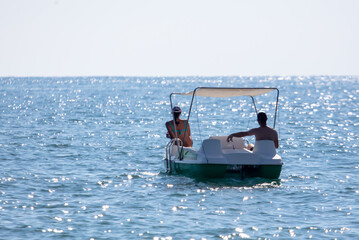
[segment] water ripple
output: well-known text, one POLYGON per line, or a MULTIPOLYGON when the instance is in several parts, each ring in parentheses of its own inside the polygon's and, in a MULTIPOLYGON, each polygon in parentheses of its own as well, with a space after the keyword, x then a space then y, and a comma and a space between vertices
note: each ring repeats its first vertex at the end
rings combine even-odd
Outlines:
MULTIPOLYGON (((0 150, 0 233, 10 239, 180 239, 291 239, 355 239, 359 234, 358 227, 359 165, 356 158, 359 148, 359 100, 359 78, 354 76, 303 76, 269 77, 113 77, 41 78, 0 78, 0 150), (169 99, 170 92, 189 91, 198 86, 247 87, 276 87, 280 89, 279 123, 277 127, 280 137, 280 153, 283 157, 284 163, 281 179, 275 181, 257 178, 249 179, 196 179, 166 174, 161 163, 166 143, 164 123, 170 118, 169 99)), ((191 128, 197 149, 201 139, 219 132, 228 133, 247 129, 256 126, 251 102, 241 98, 228 100, 199 98, 193 113, 198 113, 202 128, 198 130, 197 117, 191 119, 191 128)), ((268 112, 272 125, 274 101, 270 94, 257 100, 258 108, 268 112)), ((188 99, 178 98, 175 103, 181 105, 185 114, 190 103, 188 99)))

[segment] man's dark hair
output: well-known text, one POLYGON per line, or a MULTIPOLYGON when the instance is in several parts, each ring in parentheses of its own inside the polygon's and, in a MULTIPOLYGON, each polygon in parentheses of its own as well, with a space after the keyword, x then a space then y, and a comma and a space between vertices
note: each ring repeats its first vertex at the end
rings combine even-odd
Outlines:
POLYGON ((260 112, 259 114, 258 112, 257 119, 260 123, 266 124, 267 120, 268 119, 266 114, 264 112, 260 112))

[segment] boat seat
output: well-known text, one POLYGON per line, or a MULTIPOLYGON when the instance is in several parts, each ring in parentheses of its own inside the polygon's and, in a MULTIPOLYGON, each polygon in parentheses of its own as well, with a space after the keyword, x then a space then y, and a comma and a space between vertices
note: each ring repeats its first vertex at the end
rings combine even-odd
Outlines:
MULTIPOLYGON (((176 156, 178 157, 182 147, 181 146, 173 145, 171 147, 170 155, 172 156, 176 156)), ((197 151, 192 147, 183 147, 184 150, 190 151, 194 152, 192 151, 197 151)))
POLYGON ((204 153, 205 157, 206 157, 208 162, 213 163, 223 163, 225 160, 221 147, 220 141, 217 139, 206 139, 202 142, 202 146, 200 151, 202 150, 204 153))
POLYGON ((241 149, 245 148, 245 146, 243 138, 233 138, 233 142, 228 142, 227 139, 228 136, 212 136, 208 139, 215 139, 220 140, 221 148, 224 149, 241 149))
POLYGON ((255 144, 253 151, 253 153, 255 153, 265 155, 269 157, 273 157, 276 155, 276 151, 274 143, 272 140, 258 140, 260 141, 256 141, 255 144))

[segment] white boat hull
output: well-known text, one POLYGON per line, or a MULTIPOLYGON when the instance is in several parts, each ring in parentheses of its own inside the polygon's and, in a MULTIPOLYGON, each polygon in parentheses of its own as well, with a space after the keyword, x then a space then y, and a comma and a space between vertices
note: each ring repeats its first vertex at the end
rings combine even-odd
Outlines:
POLYGON ((223 177, 229 174, 239 174, 242 178, 247 176, 254 177, 279 178, 283 163, 281 157, 276 153, 273 141, 266 140, 256 142, 256 144, 253 151, 250 151, 245 148, 243 139, 238 138, 232 143, 227 143, 225 136, 220 136, 216 137, 212 137, 203 141, 200 151, 192 148, 172 146, 169 155, 165 160, 165 164, 167 171, 203 177, 223 177))

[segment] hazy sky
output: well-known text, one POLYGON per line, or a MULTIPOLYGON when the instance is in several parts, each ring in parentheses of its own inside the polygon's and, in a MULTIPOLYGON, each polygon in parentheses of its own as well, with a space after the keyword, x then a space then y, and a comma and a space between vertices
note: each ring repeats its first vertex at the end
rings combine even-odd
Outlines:
POLYGON ((84 75, 148 76, 223 75, 317 75, 326 74, 343 75, 359 75, 359 0, 183 0, 179 1, 163 0, 0 0, 0 76, 61 76, 84 75))

